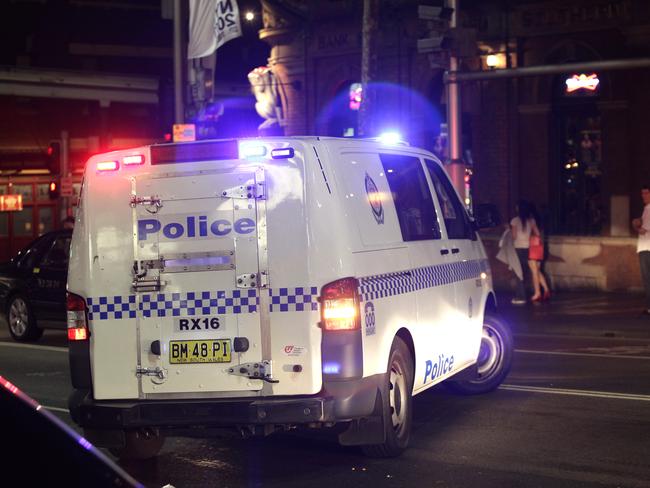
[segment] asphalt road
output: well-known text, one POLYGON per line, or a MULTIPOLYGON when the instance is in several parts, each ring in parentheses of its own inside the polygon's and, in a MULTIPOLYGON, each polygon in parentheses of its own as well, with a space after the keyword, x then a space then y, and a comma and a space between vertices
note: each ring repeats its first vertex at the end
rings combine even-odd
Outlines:
MULTIPOLYGON (((376 460, 363 457, 357 449, 338 446, 331 432, 297 432, 255 441, 230 438, 208 439, 169 438, 160 456, 152 461, 120 464, 146 486, 157 487, 170 483, 176 487, 305 486, 330 488, 334 485, 386 487, 650 487, 650 321, 636 317, 636 298, 573 296, 557 298, 551 306, 504 310, 515 331, 516 352, 512 372, 499 390, 485 396, 463 397, 452 395, 442 385, 415 397, 414 428, 410 449, 398 459, 376 460)), ((67 422, 66 399, 70 389, 64 335, 59 332, 48 332, 35 346, 14 345, 0 323, 0 373, 67 422)))

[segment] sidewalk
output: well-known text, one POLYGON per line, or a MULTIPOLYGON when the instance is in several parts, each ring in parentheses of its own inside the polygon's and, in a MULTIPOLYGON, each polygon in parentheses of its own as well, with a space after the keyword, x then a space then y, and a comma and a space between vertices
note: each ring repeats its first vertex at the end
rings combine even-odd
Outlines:
POLYGON ((584 292, 561 292, 553 296, 550 302, 539 304, 528 304, 524 306, 515 306, 510 303, 511 294, 504 292, 497 292, 498 308, 499 312, 510 324, 515 334, 542 334, 571 335, 650 339, 650 316, 641 315, 644 305, 644 298, 643 294, 627 293, 584 292))

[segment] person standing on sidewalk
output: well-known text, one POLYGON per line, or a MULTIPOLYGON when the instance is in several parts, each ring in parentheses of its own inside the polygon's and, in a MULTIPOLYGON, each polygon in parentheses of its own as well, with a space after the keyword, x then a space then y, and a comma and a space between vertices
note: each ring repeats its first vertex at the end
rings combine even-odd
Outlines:
POLYGON ((633 227, 638 234, 637 251, 639 258, 641 275, 645 291, 646 299, 645 308, 642 313, 645 315, 650 315, 650 184, 646 184, 641 187, 641 195, 644 206, 642 217, 634 219, 632 222, 633 227))
POLYGON ((526 278, 529 273, 528 259, 529 255, 530 237, 533 230, 537 228, 534 220, 532 217, 530 205, 524 200, 519 200, 515 208, 517 214, 510 222, 510 226, 515 249, 523 272, 522 280, 518 280, 515 292, 515 296, 511 302, 516 305, 522 305, 526 303, 526 278))
POLYGON ((531 217, 534 223, 532 227, 531 236, 536 236, 538 239, 538 248, 539 254, 534 254, 535 246, 532 245, 532 239, 529 251, 528 263, 530 267, 534 291, 534 295, 530 298, 532 303, 550 300, 551 292, 542 268, 542 262, 544 258, 544 249, 542 232, 543 226, 541 220, 534 204, 530 202, 530 207, 531 217))

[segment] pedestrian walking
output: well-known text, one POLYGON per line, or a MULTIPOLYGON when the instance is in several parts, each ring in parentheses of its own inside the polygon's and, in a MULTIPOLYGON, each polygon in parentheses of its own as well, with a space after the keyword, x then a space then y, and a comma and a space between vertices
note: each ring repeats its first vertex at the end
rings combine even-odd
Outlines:
POLYGON ((530 268, 528 264, 529 255, 530 239, 531 234, 537 227, 531 213, 531 208, 528 202, 524 200, 519 200, 515 208, 516 215, 510 222, 510 228, 515 249, 523 272, 522 278, 517 281, 515 293, 512 303, 516 305, 522 305, 526 303, 526 278, 529 273, 530 268))
POLYGON ((632 222, 634 230, 638 233, 637 252, 639 257, 641 276, 645 291, 646 298, 645 307, 642 313, 645 315, 650 315, 650 184, 644 184, 641 188, 641 197, 643 202, 644 208, 641 218, 635 218, 632 222))
POLYGON ((531 272, 534 294, 531 298, 532 303, 550 300, 551 292, 542 269, 542 262, 544 258, 544 248, 542 231, 543 227, 541 220, 535 206, 531 202, 530 207, 531 216, 534 222, 531 231, 528 264, 531 272))

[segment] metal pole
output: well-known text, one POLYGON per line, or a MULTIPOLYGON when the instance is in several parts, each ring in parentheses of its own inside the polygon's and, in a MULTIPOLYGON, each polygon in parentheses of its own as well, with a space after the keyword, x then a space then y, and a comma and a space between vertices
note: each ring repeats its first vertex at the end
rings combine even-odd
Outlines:
MULTIPOLYGON (((61 161, 59 184, 59 192, 61 188, 61 183, 63 178, 68 178, 70 174, 69 167, 69 135, 67 131, 61 131, 60 135, 61 145, 61 155, 60 153, 61 161)), ((65 195, 62 199, 62 207, 60 211, 60 220, 63 221, 69 214, 69 205, 70 199, 65 195)))
POLYGON ((182 9, 181 0, 174 0, 174 86, 174 119, 176 124, 182 124, 184 120, 183 91, 183 71, 184 61, 182 58, 182 9))
POLYGON ((628 69, 643 68, 650 67, 650 58, 637 58, 635 59, 627 59, 599 61, 537 66, 486 71, 470 72, 458 72, 456 67, 450 67, 449 72, 445 73, 445 84, 454 85, 458 82, 465 81, 487 80, 530 76, 534 76, 575 72, 602 71, 628 69))
MULTIPOLYGON (((464 181, 465 169, 464 163, 462 159, 461 134, 461 117, 460 94, 460 87, 458 83, 448 83, 446 88, 447 94, 447 113, 449 140, 449 153, 450 161, 447 170, 454 186, 463 200, 465 200, 465 185, 464 181)), ((459 0, 449 0, 449 6, 453 11, 450 21, 450 28, 457 28, 457 13, 459 6, 459 0)), ((457 57, 452 54, 450 57, 449 71, 454 73, 458 71, 459 62, 457 57)))

